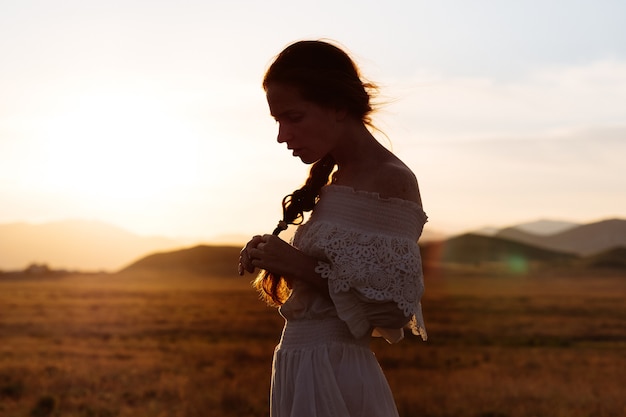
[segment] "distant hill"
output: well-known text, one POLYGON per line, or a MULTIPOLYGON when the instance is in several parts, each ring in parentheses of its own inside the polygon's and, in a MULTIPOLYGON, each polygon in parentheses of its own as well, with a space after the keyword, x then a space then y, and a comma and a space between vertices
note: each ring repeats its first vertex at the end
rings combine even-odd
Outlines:
MULTIPOLYGON (((505 263, 516 268, 525 268, 530 262, 555 263, 561 264, 578 260, 577 256, 572 254, 557 252, 499 238, 471 234, 467 234, 440 242, 430 242, 420 244, 423 259, 425 264, 453 263, 470 264, 493 263, 505 263)), ((192 247, 168 252, 155 253, 144 257, 132 263, 118 272, 122 273, 148 271, 156 271, 169 273, 176 272, 188 274, 211 276, 237 276, 237 262, 241 248, 233 246, 214 246, 200 245, 192 247)))
MULTIPOLYGON (((578 259, 576 255, 557 252, 538 248, 517 242, 508 241, 504 239, 471 234, 467 234, 441 242, 431 242, 421 244, 422 255, 425 262, 461 263, 472 264, 504 262, 508 263, 551 262, 562 262, 578 259)), ((154 271, 170 273, 176 272, 180 273, 210 276, 236 276, 237 264, 240 248, 231 246, 214 246, 200 245, 194 247, 168 252, 150 254, 140 259, 119 271, 121 273, 144 271, 154 271)))
POLYGON ((544 262, 567 261, 574 260, 578 257, 573 254, 539 248, 526 244, 502 238, 469 233, 451 238, 441 242, 422 244, 421 248, 422 256, 425 262, 454 263, 461 263, 474 264, 486 262, 532 262, 539 261, 544 262))
POLYGON ((515 230, 536 235, 549 235, 562 232, 569 229, 579 226, 580 224, 567 221, 542 219, 540 220, 532 221, 518 224, 504 228, 502 227, 486 226, 482 228, 471 231, 470 233, 488 236, 494 236, 503 230, 515 230))
MULTIPOLYGON (((501 264, 509 266, 513 271, 522 272, 532 263, 563 265, 612 268, 626 268, 626 248, 617 248, 592 257, 582 259, 575 254, 544 249, 522 243, 500 238, 473 234, 466 234, 442 241, 419 243, 425 265, 432 266, 436 264, 466 264, 470 265, 501 264)), ((200 245, 193 247, 167 252, 156 253, 143 257, 119 271, 121 273, 147 271, 192 274, 202 276, 235 277, 240 247, 230 246, 214 246, 200 245)))
POLYGON ((181 247, 183 244, 173 239, 158 237, 141 237, 117 227, 97 221, 69 220, 37 225, 22 223, 6 224, 0 225, 0 270, 22 270, 32 263, 45 264, 54 269, 81 270, 93 271, 98 270, 116 270, 128 263, 129 261, 147 253, 181 247))
POLYGON ((558 251, 575 253, 584 256, 598 253, 622 246, 626 247, 626 220, 618 219, 610 219, 593 223, 582 225, 557 233, 549 235, 540 235, 526 232, 516 227, 505 228, 496 233, 495 236, 502 238, 524 243, 542 248, 558 251))
POLYGON ((539 235, 551 235, 557 233, 563 232, 567 230, 572 229, 580 225, 581 224, 566 221, 542 219, 535 221, 529 222, 516 225, 514 227, 522 231, 539 235))
POLYGON ((152 254, 142 258, 119 271, 120 273, 142 271, 164 271, 168 272, 177 271, 198 275, 217 276, 236 276, 238 259, 241 248, 232 246, 214 246, 201 245, 190 248, 186 248, 170 252, 152 254))

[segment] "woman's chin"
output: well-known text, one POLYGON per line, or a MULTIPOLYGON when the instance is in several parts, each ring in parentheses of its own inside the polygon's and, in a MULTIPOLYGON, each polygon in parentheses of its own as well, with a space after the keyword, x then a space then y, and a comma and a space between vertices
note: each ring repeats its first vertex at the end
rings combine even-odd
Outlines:
POLYGON ((305 155, 298 155, 298 156, 302 162, 308 165, 317 162, 317 161, 322 158, 313 158, 309 156, 305 155))

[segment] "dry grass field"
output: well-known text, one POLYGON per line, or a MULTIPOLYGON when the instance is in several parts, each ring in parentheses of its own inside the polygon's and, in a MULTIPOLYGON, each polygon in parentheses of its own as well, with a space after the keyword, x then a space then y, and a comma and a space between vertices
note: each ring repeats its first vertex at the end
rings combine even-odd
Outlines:
MULTIPOLYGON (((259 303, 246 278, 207 278, 170 272, 166 274, 71 275, 63 277, 0 277, 0 416, 11 417, 215 416, 267 416, 268 398, 271 357, 283 323, 276 311, 259 303)), ((430 339, 425 343, 410 335, 397 346, 376 339, 372 345, 390 382, 402 416, 459 417, 601 417, 626 416, 626 277, 623 273, 542 272, 522 276, 466 271, 430 273, 423 305, 430 339)))

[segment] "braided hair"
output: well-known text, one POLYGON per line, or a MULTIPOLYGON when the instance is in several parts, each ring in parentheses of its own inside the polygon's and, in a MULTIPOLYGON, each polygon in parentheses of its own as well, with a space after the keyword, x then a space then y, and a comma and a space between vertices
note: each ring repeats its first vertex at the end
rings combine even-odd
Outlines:
MULTIPOLYGON (((370 116, 372 109, 370 99, 377 87, 370 82, 363 82, 356 65, 343 50, 327 42, 314 40, 296 42, 290 45, 279 54, 267 71, 263 80, 263 87, 267 91, 269 84, 275 82, 295 87, 303 99, 324 107, 344 109, 353 117, 372 127, 370 116)), ((318 200, 322 187, 329 183, 330 176, 336 164, 332 156, 329 154, 312 165, 307 180, 303 186, 285 197, 282 202, 283 218, 273 232, 275 236, 287 228, 287 224, 299 224, 303 221, 304 213, 313 210, 318 200)), ((262 298, 270 305, 279 306, 288 298, 290 291, 284 278, 268 271, 261 271, 252 284, 260 293, 262 298)))
MULTIPOLYGON (((308 178, 303 186, 285 197, 282 202, 283 214, 283 218, 273 232, 272 235, 279 235, 282 231, 286 229, 288 224, 299 224, 303 221, 304 213, 312 210, 318 201, 321 188, 329 182, 330 176, 335 166, 335 162, 332 156, 328 155, 313 164, 310 170, 308 178)), ((285 279, 281 276, 277 275, 263 269, 259 274, 254 281, 253 285, 260 293, 263 299, 269 304, 275 306, 279 306, 287 299, 289 292, 285 279)))

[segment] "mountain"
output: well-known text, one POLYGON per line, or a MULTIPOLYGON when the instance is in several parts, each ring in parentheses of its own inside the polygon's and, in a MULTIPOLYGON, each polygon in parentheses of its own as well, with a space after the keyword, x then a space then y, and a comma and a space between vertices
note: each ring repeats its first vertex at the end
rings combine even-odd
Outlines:
POLYGON ((566 221, 552 220, 543 219, 535 221, 519 224, 514 227, 522 231, 538 235, 550 235, 566 231, 575 227, 580 226, 580 224, 566 221))
POLYGON ((119 271, 121 273, 143 271, 150 271, 171 272, 175 271, 183 273, 192 273, 197 275, 218 276, 237 276, 237 264, 241 248, 233 246, 215 246, 199 245, 194 247, 182 249, 170 252, 156 253, 146 256, 119 271))
POLYGON ((471 233, 488 236, 494 236, 502 230, 506 229, 509 230, 514 229, 519 231, 536 235, 550 235, 568 230, 580 225, 581 224, 566 221, 541 219, 539 220, 518 224, 504 228, 500 227, 486 226, 476 230, 471 231, 471 233))
POLYGON ((505 262, 503 263, 556 262, 570 261, 578 258, 575 254, 539 248, 523 243, 498 237, 494 237, 468 233, 439 242, 421 245, 422 256, 425 263, 461 263, 472 264, 505 262))
POLYGON ((523 231, 516 227, 511 227, 503 229, 495 234, 496 237, 512 240, 543 248, 565 252, 570 252, 585 256, 622 246, 626 247, 626 220, 620 219, 609 219, 593 223, 582 225, 557 233, 549 235, 540 235, 523 231))
POLYGON ((51 268, 73 270, 114 270, 147 253, 180 247, 181 243, 173 239, 158 237, 141 237, 119 228, 102 222, 82 220, 68 220, 37 225, 22 223, 0 225, 0 270, 22 270, 32 263, 46 264, 51 268))

